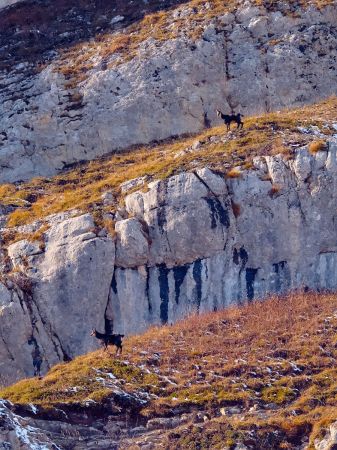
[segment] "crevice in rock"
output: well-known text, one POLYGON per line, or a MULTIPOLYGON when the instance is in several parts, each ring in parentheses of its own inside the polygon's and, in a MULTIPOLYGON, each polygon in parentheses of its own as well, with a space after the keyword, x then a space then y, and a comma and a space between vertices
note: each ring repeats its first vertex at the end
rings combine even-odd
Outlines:
POLYGON ((9 347, 6 342, 4 336, 2 335, 2 331, 0 328, 1 338, 1 339, 4 345, 3 345, 7 352, 9 356, 12 361, 15 361, 15 359, 14 355, 10 352, 9 347))
POLYGON ((109 285, 109 289, 107 301, 104 313, 104 321, 105 333, 108 334, 113 334, 113 330, 114 326, 113 319, 108 319, 107 314, 108 307, 111 300, 110 294, 111 288, 115 295, 117 295, 117 284, 116 280, 115 271, 116 267, 114 265, 111 281, 109 285))
POLYGON ((145 293, 148 304, 148 310, 151 315, 152 312, 152 306, 150 296, 150 270, 148 266, 145 266, 146 274, 146 284, 145 293))

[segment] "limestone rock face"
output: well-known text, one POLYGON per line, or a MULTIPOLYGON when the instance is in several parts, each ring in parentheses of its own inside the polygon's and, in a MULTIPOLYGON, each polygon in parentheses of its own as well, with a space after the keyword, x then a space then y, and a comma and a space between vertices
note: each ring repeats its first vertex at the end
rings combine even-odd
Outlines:
POLYGON ((18 291, 15 280, 20 287, 20 280, 13 279, 14 285, 9 289, 2 285, 1 294, 0 324, 3 342, 0 346, 2 370, 3 377, 18 378, 34 374, 32 353, 34 349, 43 358, 42 367, 44 371, 56 363, 97 348, 97 343, 89 334, 93 327, 104 330, 104 319, 114 267, 115 247, 111 238, 105 237, 97 237, 93 231, 94 223, 90 214, 77 217, 68 219, 58 223, 52 224, 47 234, 44 251, 31 251, 34 246, 22 241, 9 247, 8 253, 14 264, 24 270, 33 286, 25 292, 18 291), (22 255, 24 248, 28 253, 22 255))
POLYGON ((145 264, 148 260, 149 244, 147 236, 141 223, 136 219, 127 219, 116 222, 117 239, 116 250, 116 264, 126 267, 133 266, 137 266, 145 264))
MULTIPOLYGON (((128 266, 117 261, 110 296, 107 314, 119 332, 143 331, 149 323, 161 323, 172 322, 192 312, 219 309, 231 304, 263 297, 271 293, 281 293, 300 288, 319 289, 335 289, 337 285, 336 269, 337 259, 334 221, 336 201, 336 143, 332 142, 328 153, 321 153, 313 157, 304 149, 298 151, 295 160, 287 162, 281 157, 266 157, 255 161, 256 167, 252 170, 244 172, 241 177, 227 180, 207 169, 191 173, 184 173, 153 184, 147 193, 135 192, 126 197, 126 207, 130 214, 146 224, 150 244, 148 262, 142 264, 128 260, 128 266), (137 311, 135 321, 132 311, 137 311)), ((124 245, 128 248, 128 239, 124 237, 124 245)))
POLYGON ((48 219, 50 226, 43 246, 24 240, 8 246, 7 256, 15 269, 0 285, 0 370, 5 382, 33 373, 32 352, 37 351, 43 358, 43 371, 55 363, 96 348, 98 344, 88 335, 93 326, 102 332, 129 334, 141 332, 150 326, 171 323, 192 313, 215 310, 270 295, 285 293, 295 289, 337 289, 337 246, 336 242, 337 186, 337 142, 332 138, 326 151, 312 155, 304 148, 297 150, 294 160, 287 160, 279 156, 254 158, 254 168, 242 172, 239 178, 227 178, 206 168, 149 183, 147 192, 137 191, 126 196, 123 216, 116 222, 114 239, 97 231, 91 214, 55 216, 48 219))
MULTIPOLYGON (((58 49, 51 50, 44 56, 47 61, 43 69, 33 67, 31 62, 20 62, 8 72, 0 72, 0 118, 0 182, 28 179, 37 175, 51 175, 72 163, 91 159, 134 144, 145 143, 199 130, 206 126, 220 123, 215 112, 217 108, 229 113, 232 109, 248 114, 305 104, 334 94, 337 81, 336 62, 337 53, 336 4, 316 11, 312 6, 297 12, 296 17, 280 12, 269 12, 262 8, 251 7, 247 2, 234 14, 226 14, 207 23, 201 37, 194 43, 183 30, 180 37, 159 44, 151 37, 140 45, 136 58, 115 66, 113 54, 111 60, 95 59, 86 79, 73 88, 57 68, 58 49)), ((30 45, 20 40, 20 46, 30 45)))

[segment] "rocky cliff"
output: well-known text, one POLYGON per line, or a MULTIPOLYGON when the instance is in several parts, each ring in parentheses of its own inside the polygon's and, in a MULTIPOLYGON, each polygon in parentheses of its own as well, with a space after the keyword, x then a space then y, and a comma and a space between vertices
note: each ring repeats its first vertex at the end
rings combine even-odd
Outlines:
POLYGON ((266 7, 256 6, 254 2, 229 2, 226 7, 220 2, 172 2, 145 1, 141 7, 124 2, 108 2, 104 5, 70 2, 69 7, 60 2, 22 2, 0 12, 0 51, 2 58, 0 77, 0 182, 23 180, 39 175, 51 175, 78 161, 89 160, 118 149, 195 131, 217 123, 216 107, 228 113, 232 110, 250 114, 308 103, 335 93, 336 79, 337 8, 332 1, 320 9, 314 1, 302 7, 293 2, 272 2, 266 7))
MULTIPOLYGON (((2 267, 4 273, 1 288, 1 373, 5 382, 33 374, 32 351, 37 350, 44 358, 43 371, 58 361, 67 360, 94 348, 95 344, 88 334, 92 327, 125 334, 140 333, 151 325, 171 323, 194 312, 213 311, 272 293, 280 294, 296 289, 333 289, 337 288, 336 267, 336 220, 337 146, 334 138, 330 138, 327 148, 312 155, 304 148, 297 150, 293 160, 280 156, 255 157, 252 168, 226 177, 207 168, 182 173, 163 180, 149 183, 147 190, 133 192, 125 197, 125 206, 115 214, 116 222, 112 237, 106 230, 97 228, 91 214, 80 215, 75 211, 50 216, 43 240, 20 240, 3 249, 2 267)), ((27 233, 40 225, 35 223, 18 229, 27 233)))

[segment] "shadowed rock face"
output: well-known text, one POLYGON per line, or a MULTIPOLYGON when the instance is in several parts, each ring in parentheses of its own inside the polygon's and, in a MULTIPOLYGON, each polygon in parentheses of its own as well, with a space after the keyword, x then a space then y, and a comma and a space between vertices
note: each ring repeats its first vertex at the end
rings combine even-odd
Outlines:
MULTIPOLYGON (((36 17, 33 30, 22 23, 16 26, 15 18, 5 10, 0 15, 0 52, 3 70, 0 74, 0 182, 27 179, 37 175, 51 175, 76 162, 91 159, 118 149, 199 130, 208 125, 219 123, 215 113, 216 108, 229 113, 232 109, 246 113, 256 113, 305 104, 335 93, 337 78, 335 67, 337 54, 336 5, 318 11, 311 7, 294 16, 252 7, 241 8, 235 14, 226 14, 208 22, 200 38, 192 42, 187 34, 193 24, 193 10, 185 7, 183 13, 190 18, 191 26, 183 29, 179 38, 159 43, 150 38, 141 43, 136 58, 116 66, 116 55, 95 56, 83 82, 72 85, 58 69, 59 52, 91 38, 96 33, 94 12, 85 8, 64 11, 64 19, 45 28, 36 17)), ((114 33, 121 27, 140 19, 144 13, 138 9, 133 16, 125 13, 125 20, 111 25, 114 17, 123 16, 123 4, 117 2, 115 7, 97 9, 108 23, 98 26, 98 30, 114 33)), ((38 18, 42 3, 32 3, 32 9, 38 18)), ((156 10, 158 3, 150 2, 146 10, 156 10)), ((80 58, 86 58, 85 53, 75 53, 80 58)), ((177 2, 165 2, 166 7, 177 2)))
POLYGON ((285 293, 295 289, 337 289, 336 205, 337 175, 336 143, 332 138, 328 152, 318 152, 314 157, 304 149, 298 150, 293 161, 285 161, 281 156, 256 158, 253 170, 245 171, 240 178, 226 179, 206 168, 189 173, 182 173, 166 180, 150 183, 148 192, 136 192, 126 196, 126 208, 130 218, 117 220, 115 241, 102 232, 97 235, 92 217, 88 214, 76 217, 61 214, 49 218, 50 227, 46 234, 45 246, 41 248, 35 243, 20 241, 8 247, 8 256, 13 267, 21 271, 23 279, 10 278, 1 284, 0 301, 0 370, 4 383, 33 374, 32 352, 37 350, 43 357, 43 371, 55 363, 96 348, 97 344, 89 335, 91 328, 125 334, 140 333, 151 325, 170 323, 196 312, 211 311, 269 295, 285 293))

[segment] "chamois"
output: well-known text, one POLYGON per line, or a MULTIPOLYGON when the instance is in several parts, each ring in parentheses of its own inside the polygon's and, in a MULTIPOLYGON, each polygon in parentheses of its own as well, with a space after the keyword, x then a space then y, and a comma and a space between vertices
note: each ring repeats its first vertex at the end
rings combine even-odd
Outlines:
POLYGON ((243 126, 243 123, 241 119, 242 116, 243 118, 243 114, 240 113, 236 114, 229 115, 223 114, 220 110, 216 110, 217 116, 221 118, 223 120, 227 127, 227 131, 230 131, 230 126, 231 122, 236 122, 237 124, 237 129, 241 128, 242 130, 243 126))
POLYGON ((104 351, 108 350, 108 346, 111 345, 115 345, 116 347, 116 356, 118 353, 118 351, 121 355, 122 351, 122 338, 125 336, 121 334, 112 334, 112 335, 100 333, 94 328, 93 328, 91 333, 90 336, 94 336, 101 341, 103 341, 100 343, 104 346, 104 351))

